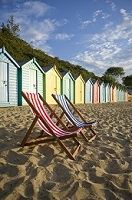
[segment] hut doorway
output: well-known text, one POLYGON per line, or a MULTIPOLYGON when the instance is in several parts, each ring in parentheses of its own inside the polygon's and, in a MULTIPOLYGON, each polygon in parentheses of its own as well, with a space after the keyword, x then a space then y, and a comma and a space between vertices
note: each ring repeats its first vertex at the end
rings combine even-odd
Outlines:
POLYGON ((7 103, 9 101, 8 96, 8 92, 9 86, 8 81, 9 83, 8 78, 8 64, 4 62, 0 62, 0 102, 5 103, 7 103))
POLYGON ((30 72, 29 76, 30 78, 29 82, 30 80, 29 91, 33 93, 37 93, 37 71, 33 69, 30 69, 29 74, 30 72))

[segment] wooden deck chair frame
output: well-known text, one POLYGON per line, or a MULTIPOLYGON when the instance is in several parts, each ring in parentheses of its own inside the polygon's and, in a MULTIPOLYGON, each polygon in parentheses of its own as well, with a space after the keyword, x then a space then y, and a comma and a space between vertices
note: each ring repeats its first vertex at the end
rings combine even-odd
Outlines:
MULTIPOLYGON (((66 136, 57 137, 54 133, 51 128, 48 124, 48 123, 44 121, 44 120, 34 106, 27 97, 24 93, 23 91, 22 94, 22 95, 35 114, 35 117, 33 121, 21 143, 21 147, 40 144, 43 143, 45 143, 53 141, 57 141, 60 146, 65 152, 70 159, 75 160, 77 155, 79 152, 81 148, 81 144, 80 143, 77 139, 77 134, 65 135, 66 136), (40 134, 41 135, 34 139, 37 141, 30 140, 32 141, 29 141, 29 138, 32 133, 33 129, 36 124, 38 120, 39 118, 41 121, 48 130, 49 132, 52 136, 45 134, 43 130, 41 130, 40 134), (74 151, 73 150, 73 149, 70 151, 63 142, 62 140, 69 139, 69 138, 73 139, 77 147, 76 147, 74 151)), ((54 116, 57 120, 57 124, 61 124, 63 128, 63 130, 69 130, 61 120, 47 103, 39 93, 40 100, 41 99, 43 103, 43 105, 44 105, 48 108, 51 113, 50 117, 52 118, 54 116)), ((75 131, 74 127, 70 129, 75 131)))
MULTIPOLYGON (((67 113, 61 104, 55 96, 53 93, 52 96, 57 103, 60 107, 62 110, 62 112, 59 118, 61 119, 65 114, 69 120, 75 127, 77 127, 74 121, 70 118, 69 117, 68 113, 67 113)), ((92 142, 96 137, 97 136, 95 132, 92 128, 92 125, 88 124, 89 125, 82 127, 85 129, 89 128, 89 129, 92 133, 92 135, 90 139, 87 139, 87 138, 82 131, 80 132, 82 136, 85 140, 85 141, 90 142, 92 142)), ((73 114, 74 114, 76 113, 84 123, 88 123, 87 122, 84 118, 76 108, 67 97, 68 96, 64 95, 65 99, 66 99, 73 109, 73 114)), ((67 126, 69 123, 68 121, 67 126)))

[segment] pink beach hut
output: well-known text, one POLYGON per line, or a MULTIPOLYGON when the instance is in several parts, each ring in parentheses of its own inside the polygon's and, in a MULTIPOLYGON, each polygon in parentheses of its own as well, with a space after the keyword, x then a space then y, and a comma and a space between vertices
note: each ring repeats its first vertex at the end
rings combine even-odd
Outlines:
POLYGON ((99 94, 99 86, 100 88, 99 82, 100 81, 96 80, 94 81, 93 82, 93 103, 99 103, 99 97, 100 99, 99 94))

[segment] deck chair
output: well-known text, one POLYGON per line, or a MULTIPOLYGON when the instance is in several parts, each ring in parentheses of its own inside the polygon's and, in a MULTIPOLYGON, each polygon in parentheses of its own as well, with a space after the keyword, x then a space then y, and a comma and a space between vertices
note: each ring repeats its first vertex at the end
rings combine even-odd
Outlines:
POLYGON ((30 93, 26 92, 22 92, 22 95, 26 101, 29 105, 32 112, 35 117, 31 125, 22 141, 21 145, 22 147, 30 145, 38 144, 53 141, 57 141, 58 143, 64 151, 65 151, 69 158, 75 160, 76 156, 80 150, 81 145, 77 139, 77 135, 81 130, 81 128, 74 128, 76 127, 67 128, 55 113, 47 103, 42 97, 40 94, 30 93), (68 149, 62 140, 69 139, 67 138, 71 138, 75 143, 77 147, 73 149, 75 150, 73 151, 68 149), (31 137, 32 131, 36 123, 38 124, 41 129, 40 135, 36 138, 31 140, 30 135, 31 137), (53 117, 56 118, 57 123, 56 124, 53 120, 53 117))
POLYGON ((87 140, 87 138, 81 130, 81 134, 86 141, 89 142, 93 141, 96 137, 96 134, 94 130, 93 129, 93 125, 94 127, 97 123, 96 121, 88 122, 86 122, 86 121, 82 115, 80 113, 70 101, 67 97, 66 95, 58 95, 52 94, 52 96, 54 99, 58 104, 62 110, 62 112, 60 118, 60 120, 63 116, 65 114, 68 121, 67 125, 67 127, 69 123, 71 123, 76 127, 81 128, 85 128, 85 129, 89 128, 89 129, 92 134, 92 135, 89 140, 88 138, 87 140), (76 115, 78 116, 75 116, 76 115))

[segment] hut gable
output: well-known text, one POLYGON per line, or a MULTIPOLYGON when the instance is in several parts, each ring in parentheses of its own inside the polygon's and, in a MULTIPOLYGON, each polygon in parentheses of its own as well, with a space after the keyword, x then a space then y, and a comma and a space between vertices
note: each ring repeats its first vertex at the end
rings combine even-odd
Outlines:
POLYGON ((14 105, 18 105, 18 69, 21 67, 18 64, 11 56, 6 50, 4 47, 0 49, 0 106, 7 106, 14 105))
POLYGON ((74 76, 75 82, 75 103, 81 104, 84 103, 84 96, 85 90, 84 92, 85 82, 82 76, 82 75, 79 74, 79 75, 74 76))
POLYGON ((62 94, 67 96, 69 100, 73 103, 74 103, 75 96, 73 95, 75 95, 74 92, 75 92, 74 85, 74 79, 70 71, 62 70, 61 69, 60 75, 61 73, 62 81, 62 94))
POLYGON ((15 67, 20 68, 20 66, 13 58, 6 50, 5 47, 1 47, 3 48, 0 48, 0 60, 1 62, 12 63, 15 67))
POLYGON ((62 77, 60 73, 59 72, 59 71, 55 65, 54 66, 50 65, 51 66, 42 67, 43 70, 45 74, 44 77, 44 97, 49 104, 54 104, 56 103, 51 95, 54 94, 61 94, 61 81, 62 77))
POLYGON ((85 79, 85 103, 92 103, 92 99, 93 87, 93 83, 91 79, 87 79, 86 81, 85 79))
POLYGON ((39 93, 43 96, 43 75, 44 73, 42 69, 38 63, 37 62, 35 58, 31 59, 31 60, 20 63, 21 69, 19 71, 19 78, 21 81, 21 85, 19 82, 19 105, 24 104, 26 104, 26 102, 25 102, 23 98, 22 100, 21 91, 39 93))

